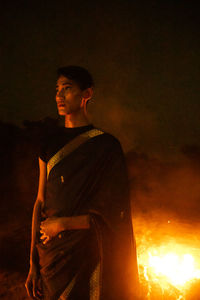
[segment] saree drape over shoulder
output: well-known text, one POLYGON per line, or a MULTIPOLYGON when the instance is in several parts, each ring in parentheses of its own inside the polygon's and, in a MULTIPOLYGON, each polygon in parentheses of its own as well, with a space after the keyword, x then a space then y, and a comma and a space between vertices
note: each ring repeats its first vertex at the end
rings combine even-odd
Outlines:
POLYGON ((64 231, 45 245, 41 243, 37 244, 38 249, 45 299, 96 300, 125 300, 134 299, 138 283, 135 241, 133 236, 127 171, 124 156, 119 142, 111 135, 105 133, 89 139, 68 154, 50 170, 47 183, 45 205, 43 213, 45 218, 53 216, 62 217, 86 215, 90 215, 90 229, 72 230, 64 231))

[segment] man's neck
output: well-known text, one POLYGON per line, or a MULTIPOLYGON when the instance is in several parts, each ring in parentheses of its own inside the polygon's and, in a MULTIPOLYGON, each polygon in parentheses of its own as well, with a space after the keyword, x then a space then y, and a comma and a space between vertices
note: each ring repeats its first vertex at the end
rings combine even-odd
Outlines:
POLYGON ((69 115, 65 115, 65 127, 70 128, 85 126, 89 125, 90 123, 87 117, 83 114, 67 114, 69 115))

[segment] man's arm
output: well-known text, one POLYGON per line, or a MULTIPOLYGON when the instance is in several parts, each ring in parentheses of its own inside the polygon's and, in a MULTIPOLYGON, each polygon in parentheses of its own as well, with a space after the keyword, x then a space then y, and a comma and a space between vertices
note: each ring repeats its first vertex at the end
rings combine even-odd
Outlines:
POLYGON ((89 229, 90 227, 89 215, 79 215, 81 216, 65 217, 51 217, 46 219, 45 221, 41 222, 40 230, 41 236, 41 240, 43 240, 43 244, 45 244, 54 237, 61 232, 67 230, 68 230, 89 229))
POLYGON ((33 211, 32 222, 32 237, 31 242, 30 261, 30 266, 34 263, 38 264, 37 263, 37 255, 36 244, 39 240, 40 228, 41 216, 42 208, 44 204, 45 191, 46 183, 46 177, 47 173, 46 168, 46 163, 44 162, 39 158, 39 166, 40 172, 39 181, 38 192, 36 200, 33 211))
POLYGON ((81 216, 67 217, 61 217, 61 231, 67 230, 80 229, 88 229, 90 227, 89 216, 90 215, 79 215, 81 216))
POLYGON ((27 291, 28 295, 33 298, 34 297, 36 298, 41 295, 38 289, 39 273, 39 268, 38 255, 36 245, 39 240, 40 227, 41 217, 42 208, 44 203, 44 199, 46 183, 46 163, 44 162, 39 158, 39 164, 40 172, 39 181, 38 192, 36 200, 33 211, 32 222, 32 237, 31 241, 30 260, 30 268, 28 276, 25 284, 27 291))

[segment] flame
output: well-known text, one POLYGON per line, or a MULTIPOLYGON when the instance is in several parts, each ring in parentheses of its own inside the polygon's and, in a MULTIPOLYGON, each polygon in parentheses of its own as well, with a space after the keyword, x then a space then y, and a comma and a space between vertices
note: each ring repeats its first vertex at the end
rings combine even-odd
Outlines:
POLYGON ((155 222, 139 217, 134 222, 135 232, 137 245, 137 249, 140 281, 143 289, 143 299, 157 299, 173 299, 177 300, 192 299, 200 299, 199 295, 200 291, 198 290, 198 298, 188 298, 189 293, 191 297, 191 288, 196 282, 199 289, 200 285, 200 248, 198 235, 194 227, 172 221, 159 222, 159 225, 155 222))
POLYGON ((192 254, 192 249, 188 249, 185 245, 168 244, 163 246, 157 247, 151 247, 147 253, 140 254, 139 259, 139 263, 143 265, 144 271, 144 276, 146 280, 150 280, 153 276, 158 281, 162 282, 162 286, 166 281, 177 288, 182 289, 184 285, 192 280, 196 279, 200 279, 200 266, 197 262, 192 254))
POLYGON ((152 268, 154 273, 159 276, 160 275, 164 275, 169 282, 175 286, 180 286, 184 285, 189 281, 193 279, 200 279, 200 269, 195 269, 195 265, 193 256, 190 254, 179 255, 175 253, 171 252, 161 256, 155 256, 150 254, 152 253, 149 253, 149 267, 152 268))

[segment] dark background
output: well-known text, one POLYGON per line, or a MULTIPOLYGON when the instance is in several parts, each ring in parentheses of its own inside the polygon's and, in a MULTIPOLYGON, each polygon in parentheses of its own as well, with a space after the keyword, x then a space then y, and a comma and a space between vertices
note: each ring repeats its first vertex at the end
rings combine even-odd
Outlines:
MULTIPOLYGON (((151 230, 150 221, 156 219, 159 228, 161 222, 178 219, 181 225, 183 221, 190 224, 198 223, 200 213, 200 145, 199 136, 200 132, 199 121, 200 114, 199 91, 200 64, 199 11, 194 1, 175 0, 161 1, 131 1, 127 0, 95 1, 19 1, 3 2, 0 17, 1 34, 0 43, 1 67, 0 104, 0 136, 1 140, 0 157, 1 218, 0 243, 0 299, 26 299, 24 284, 29 264, 30 228, 32 210, 37 191, 39 142, 48 125, 55 121, 45 117, 56 119, 55 91, 56 71, 57 67, 74 64, 84 66, 93 74, 96 86, 94 98, 89 105, 89 116, 94 124, 118 137, 126 153, 129 170, 132 196, 136 222, 138 216, 148 219, 148 235, 151 230)), ((140 229, 135 226, 136 237, 140 229)))
POLYGON ((185 144, 199 144, 199 119, 200 115, 199 92, 200 59, 199 28, 199 19, 198 8, 194 1, 175 0, 163 1, 132 1, 128 0, 94 1, 13 1, 3 4, 1 15, 1 104, 0 119, 4 122, 11 122, 21 126, 23 120, 38 120, 47 116, 56 117, 55 94, 56 69, 61 66, 72 64, 80 65, 89 69, 93 75, 96 83, 96 91, 93 103, 88 107, 91 117, 97 125, 113 133, 119 137, 127 151, 132 148, 158 155, 173 153, 185 144))

